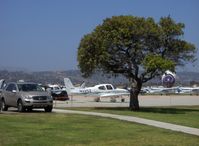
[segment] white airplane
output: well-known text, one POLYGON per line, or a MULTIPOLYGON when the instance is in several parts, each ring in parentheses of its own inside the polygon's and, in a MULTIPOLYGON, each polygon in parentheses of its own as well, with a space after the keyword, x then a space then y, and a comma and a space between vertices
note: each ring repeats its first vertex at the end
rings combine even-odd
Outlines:
POLYGON ((116 88, 112 85, 110 84, 102 84, 96 85, 92 87, 85 87, 85 83, 83 88, 82 86, 79 87, 74 87, 74 86, 70 80, 69 78, 64 78, 64 81, 67 93, 69 94, 67 95, 78 95, 93 96, 97 97, 98 101, 100 101, 100 97, 118 97, 124 95, 128 95, 130 94, 128 90, 124 89, 116 88))
POLYGON ((199 91, 199 87, 193 87, 195 88, 191 87, 171 87, 173 86, 175 82, 176 74, 168 70, 167 70, 163 76, 162 77, 162 82, 164 86, 168 87, 166 90, 165 88, 161 90, 166 91, 164 90, 173 91, 176 93, 190 93, 188 94, 197 93, 198 95, 199 91))
POLYGON ((142 92, 144 93, 161 94, 175 93, 178 94, 199 94, 199 87, 194 87, 196 88, 190 87, 171 87, 174 85, 176 77, 176 74, 168 70, 162 75, 162 82, 163 86, 153 87, 146 87, 142 88, 142 92))
POLYGON ((141 90, 146 93, 159 94, 168 94, 171 93, 169 94, 174 93, 178 93, 178 87, 176 87, 166 88, 162 86, 157 86, 159 87, 145 87, 141 90))
POLYGON ((146 93, 161 94, 176 93, 178 93, 178 87, 171 87, 173 86, 175 82, 176 74, 168 70, 162 75, 162 85, 164 86, 152 87, 148 87, 142 88, 142 91, 146 93))
POLYGON ((186 93, 184 94, 189 93, 190 94, 195 93, 199 93, 199 87, 179 87, 178 89, 178 93, 186 93))
POLYGON ((174 84, 176 79, 176 74, 168 70, 166 71, 165 72, 162 76, 162 82, 163 86, 167 88, 171 88, 174 84))

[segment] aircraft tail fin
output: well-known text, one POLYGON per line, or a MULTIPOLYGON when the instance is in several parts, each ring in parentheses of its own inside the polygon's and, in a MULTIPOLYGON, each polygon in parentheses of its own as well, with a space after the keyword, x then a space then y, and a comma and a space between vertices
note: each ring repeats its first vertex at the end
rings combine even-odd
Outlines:
POLYGON ((0 82, 0 89, 3 88, 4 84, 5 84, 5 80, 3 79, 1 79, 0 82))
POLYGON ((85 88, 86 83, 84 82, 83 82, 80 87, 81 88, 85 88))
POLYGON ((70 94, 71 93, 71 89, 74 89, 74 87, 70 79, 68 78, 64 78, 64 82, 66 89, 67 93, 70 94))

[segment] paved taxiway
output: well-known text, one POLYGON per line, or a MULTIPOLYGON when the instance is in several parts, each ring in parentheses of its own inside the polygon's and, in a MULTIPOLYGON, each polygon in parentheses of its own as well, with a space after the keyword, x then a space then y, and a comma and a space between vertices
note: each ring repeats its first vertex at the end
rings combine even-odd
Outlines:
MULTIPOLYGON (((199 96, 192 95, 194 96, 186 95, 162 95, 164 96, 158 95, 142 95, 144 96, 139 96, 139 100, 140 106, 170 106, 189 105, 199 105, 199 96)), ((101 98, 101 102, 95 102, 94 99, 96 97, 89 97, 91 96, 86 97, 82 96, 74 96, 69 98, 71 99, 67 101, 54 101, 54 107, 128 107, 129 105, 129 98, 128 96, 122 97, 125 98, 125 102, 121 102, 121 98, 117 98, 117 101, 115 102, 110 102, 110 98, 101 98)))

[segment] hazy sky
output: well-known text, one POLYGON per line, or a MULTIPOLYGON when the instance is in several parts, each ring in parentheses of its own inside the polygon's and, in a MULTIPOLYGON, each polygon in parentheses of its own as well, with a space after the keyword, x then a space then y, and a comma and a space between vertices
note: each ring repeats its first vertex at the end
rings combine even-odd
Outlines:
MULTIPOLYGON (((195 44, 198 49, 199 47, 199 0, 0 0, 0 68, 5 67, 23 68, 32 71, 57 70, 62 70, 77 69, 77 48, 82 37, 93 30, 95 26, 101 23, 103 19, 116 15, 130 15, 148 17, 153 17, 157 22, 160 17, 169 15, 178 22, 182 22, 185 23, 184 38, 185 39, 195 44)), ((190 64, 180 70, 199 71, 199 59, 193 66, 190 64)), ((199 51, 197 54, 197 58, 199 58, 199 51)))

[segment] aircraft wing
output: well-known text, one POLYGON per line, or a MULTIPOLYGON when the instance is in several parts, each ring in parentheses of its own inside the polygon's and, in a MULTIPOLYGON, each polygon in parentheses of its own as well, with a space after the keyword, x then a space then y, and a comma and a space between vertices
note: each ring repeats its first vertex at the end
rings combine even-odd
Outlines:
POLYGON ((99 96, 101 97, 105 97, 118 96, 126 95, 130 95, 130 93, 100 93, 99 96))

